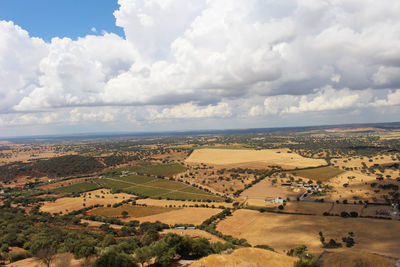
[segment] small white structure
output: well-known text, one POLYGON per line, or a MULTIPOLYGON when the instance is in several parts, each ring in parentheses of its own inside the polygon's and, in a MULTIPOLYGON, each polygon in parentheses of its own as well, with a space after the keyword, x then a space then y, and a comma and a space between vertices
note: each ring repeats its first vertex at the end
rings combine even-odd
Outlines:
POLYGON ((279 197, 275 198, 267 197, 264 201, 264 202, 269 203, 283 203, 283 199, 281 198, 277 198, 279 197))

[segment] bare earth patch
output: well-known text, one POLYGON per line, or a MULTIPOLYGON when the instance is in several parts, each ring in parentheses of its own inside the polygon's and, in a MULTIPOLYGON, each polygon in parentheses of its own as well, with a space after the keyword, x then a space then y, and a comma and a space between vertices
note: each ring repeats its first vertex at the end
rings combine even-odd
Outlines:
POLYGON ((41 212, 57 213, 61 212, 66 213, 84 208, 83 203, 86 207, 98 204, 102 205, 113 204, 118 203, 131 198, 135 196, 124 193, 111 194, 109 189, 100 189, 95 191, 87 192, 82 194, 78 197, 66 197, 57 199, 55 202, 44 202, 44 205, 40 209, 41 212))
POLYGON ((280 197, 284 199, 288 197, 293 200, 294 200, 306 190, 297 188, 292 190, 290 187, 285 187, 278 184, 273 185, 269 180, 263 180, 258 183, 242 192, 240 196, 242 197, 255 198, 265 199, 267 197, 280 197))
POLYGON ((220 165, 241 164, 240 167, 246 167, 242 164, 249 164, 250 166, 255 163, 260 163, 265 168, 271 165, 279 165, 285 168, 292 169, 296 167, 302 168, 307 167, 311 167, 325 165, 326 161, 322 159, 316 159, 306 158, 294 153, 288 153, 288 149, 274 149, 258 150, 214 149, 200 149, 192 151, 194 152, 184 161, 189 164, 196 164, 203 163, 213 165, 220 165))
POLYGON ((392 221, 372 219, 349 218, 314 216, 267 213, 262 213, 255 211, 241 209, 236 211, 233 215, 222 221, 217 225, 217 229, 223 233, 231 235, 238 238, 245 238, 251 245, 266 244, 279 251, 287 250, 296 246, 304 244, 313 252, 321 252, 322 249, 318 234, 321 230, 327 240, 333 238, 341 242, 341 238, 349 234, 347 232, 354 232, 356 245, 355 243, 354 249, 396 257, 400 257, 400 252, 398 248, 400 244, 400 232, 398 229, 400 225, 400 221, 392 221))

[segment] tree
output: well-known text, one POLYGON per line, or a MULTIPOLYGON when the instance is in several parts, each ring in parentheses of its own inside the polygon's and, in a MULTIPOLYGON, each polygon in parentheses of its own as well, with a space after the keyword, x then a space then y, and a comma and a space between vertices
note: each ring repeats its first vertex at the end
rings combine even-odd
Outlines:
POLYGON ((38 258, 48 267, 50 267, 51 262, 52 262, 57 251, 56 248, 52 247, 42 247, 35 251, 34 255, 38 258))
POLYGON ((152 259, 153 255, 152 250, 150 249, 151 248, 147 246, 145 247, 139 248, 136 250, 135 251, 135 258, 142 266, 143 267, 145 263, 147 263, 152 259))
POLYGON ((325 239, 322 232, 319 232, 320 240, 323 245, 325 241, 325 239))
POLYGON ((119 252, 118 252, 114 249, 109 249, 104 253, 100 255, 100 256, 95 262, 93 266, 96 267, 134 267, 138 266, 137 264, 131 256, 125 253, 119 252))
POLYGON ((121 214, 123 217, 124 218, 126 218, 128 214, 128 212, 126 211, 122 211, 121 214))

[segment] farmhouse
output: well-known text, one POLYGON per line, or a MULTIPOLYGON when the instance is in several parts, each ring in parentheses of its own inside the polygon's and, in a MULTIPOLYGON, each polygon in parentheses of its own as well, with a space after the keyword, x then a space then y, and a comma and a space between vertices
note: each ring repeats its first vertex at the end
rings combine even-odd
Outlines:
POLYGON ((283 199, 281 198, 275 198, 267 197, 264 201, 264 202, 269 203, 283 203, 283 199))

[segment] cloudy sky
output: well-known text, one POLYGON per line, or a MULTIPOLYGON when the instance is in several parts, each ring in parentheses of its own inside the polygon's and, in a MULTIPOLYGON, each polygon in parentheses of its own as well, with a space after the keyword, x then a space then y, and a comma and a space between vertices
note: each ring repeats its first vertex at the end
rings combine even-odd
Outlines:
POLYGON ((96 132, 147 131, 291 126, 347 123, 400 121, 400 1, 386 0, 188 0, 119 0, 107 6, 99 6, 92 1, 57 1, 58 5, 74 2, 66 8, 51 7, 32 9, 26 7, 31 0, 3 0, 0 15, 0 136, 96 132), (53 21, 48 20, 51 14, 53 21))

